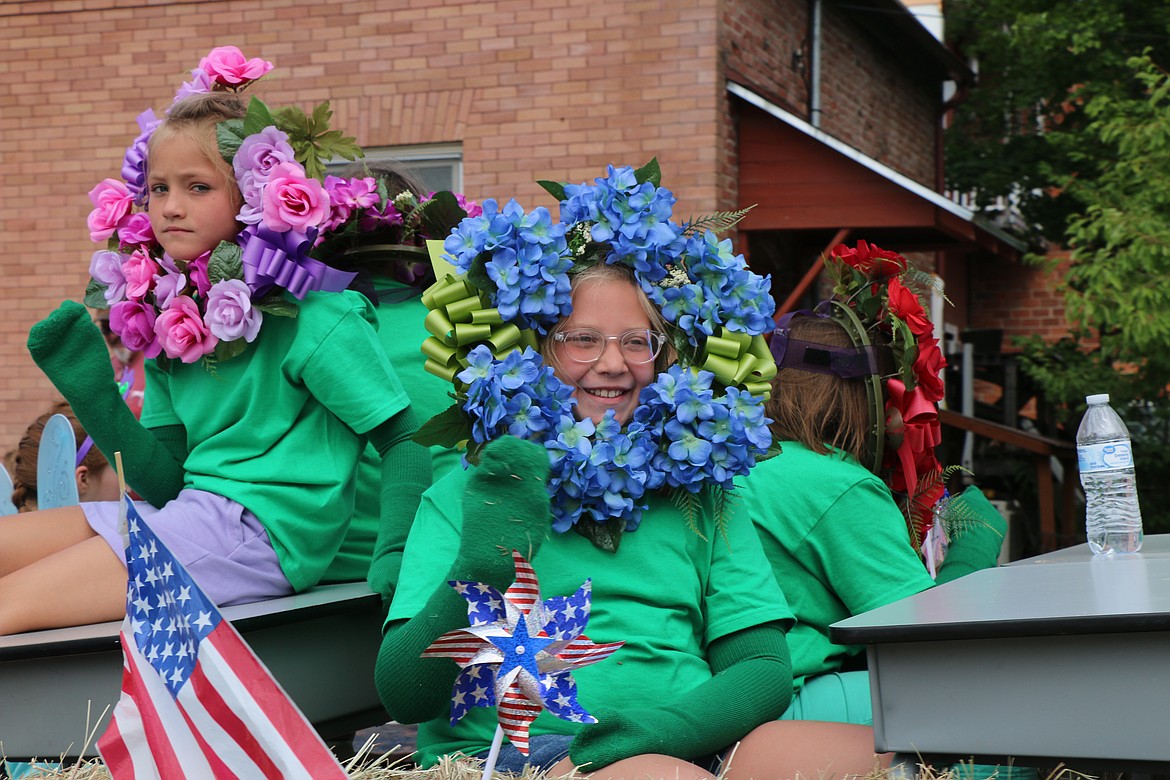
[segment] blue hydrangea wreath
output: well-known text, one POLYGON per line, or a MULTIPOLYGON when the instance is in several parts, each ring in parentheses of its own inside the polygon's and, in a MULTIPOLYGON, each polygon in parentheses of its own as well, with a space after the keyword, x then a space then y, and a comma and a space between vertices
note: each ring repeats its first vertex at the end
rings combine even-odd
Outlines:
POLYGON ((575 529, 604 549, 616 550, 622 532, 638 528, 649 491, 669 490, 693 523, 697 494, 711 488, 720 497, 770 449, 771 438, 763 406, 776 368, 762 336, 773 328, 770 277, 757 276, 716 232, 733 226, 746 212, 722 213, 679 225, 671 219, 675 195, 659 185, 661 174, 656 160, 639 169, 611 167, 591 185, 538 182, 561 202, 559 222, 543 206, 527 212, 513 199, 501 209, 495 200, 484 200, 482 215, 462 220, 441 245, 444 256, 460 273, 444 275, 424 293, 430 337, 422 344, 429 371, 454 383, 454 406, 424 424, 415 438, 424 444, 466 445, 465 459, 473 463, 485 443, 508 433, 543 444, 549 451, 551 470, 549 482, 554 531, 575 529), (678 360, 642 391, 633 419, 623 428, 609 411, 600 423, 574 417, 572 388, 559 380, 536 349, 540 337, 571 312, 571 276, 598 262, 624 264, 664 316, 678 360))

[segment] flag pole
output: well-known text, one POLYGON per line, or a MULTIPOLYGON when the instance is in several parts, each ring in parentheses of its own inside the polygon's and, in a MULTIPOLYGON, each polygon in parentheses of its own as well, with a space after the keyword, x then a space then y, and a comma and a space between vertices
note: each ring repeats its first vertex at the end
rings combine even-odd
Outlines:
POLYGON ((119 491, 119 531, 125 547, 129 545, 129 534, 127 522, 127 516, 126 503, 128 499, 127 490, 122 464, 121 451, 115 451, 115 468, 118 481, 119 491))

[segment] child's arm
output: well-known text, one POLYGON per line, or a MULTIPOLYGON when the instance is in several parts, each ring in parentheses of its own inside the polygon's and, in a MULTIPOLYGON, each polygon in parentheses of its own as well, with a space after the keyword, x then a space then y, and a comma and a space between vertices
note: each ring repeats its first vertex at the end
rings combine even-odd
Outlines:
POLYGON ((180 426, 169 426, 163 443, 136 419, 123 400, 116 383, 105 341, 83 305, 66 300, 56 311, 31 328, 27 344, 33 359, 67 400, 85 431, 112 464, 114 452, 121 450, 125 481, 144 499, 158 508, 177 496, 184 484, 185 434, 180 426))
POLYGON ((463 497, 463 523, 459 549, 448 575, 418 614, 408 620, 393 624, 385 635, 376 665, 375 681, 384 706, 395 722, 416 723, 436 717, 449 705, 458 667, 450 658, 422 659, 421 654, 434 640, 448 631, 468 626, 468 602, 447 584, 446 580, 468 580, 485 582, 504 592, 516 576, 511 552, 514 548, 532 560, 551 527, 546 483, 549 466, 547 451, 538 445, 509 436, 490 443, 483 452, 481 462, 470 478, 463 497))
POLYGON ((936 579, 937 584, 948 582, 970 573, 995 565, 1007 530, 1007 522, 976 486, 970 485, 958 496, 952 499, 952 505, 961 502, 966 510, 962 514, 968 518, 960 531, 954 534, 936 579))
POLYGON ((622 710, 597 708, 591 712, 600 722, 583 727, 570 745, 570 757, 575 764, 592 771, 631 756, 652 753, 690 759, 711 754, 730 746, 760 724, 778 718, 789 706, 792 690, 791 666, 784 631, 776 622, 742 630, 716 640, 710 645, 709 662, 715 674, 711 679, 667 704, 657 706, 652 702, 622 710))
POLYGON ((369 432, 369 440, 374 445, 382 459, 380 503, 381 508, 378 535, 367 579, 372 589, 381 594, 384 604, 388 607, 396 587, 407 537, 422 494, 431 483, 432 470, 429 449, 410 440, 418 425, 413 413, 409 407, 369 432))

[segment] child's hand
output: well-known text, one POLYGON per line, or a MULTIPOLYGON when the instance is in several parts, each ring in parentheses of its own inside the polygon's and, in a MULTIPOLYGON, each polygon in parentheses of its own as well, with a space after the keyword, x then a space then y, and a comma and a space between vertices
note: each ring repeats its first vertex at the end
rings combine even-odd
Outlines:
POLYGON ((451 578, 484 581, 505 588, 515 576, 511 552, 514 548, 531 561, 551 527, 547 481, 549 466, 547 450, 540 445, 512 436, 506 436, 488 444, 482 454, 480 463, 471 476, 463 497, 463 528, 459 552, 451 573, 451 578))
POLYGON ((599 707, 590 712, 599 722, 583 726, 570 745, 569 755, 575 765, 584 767, 585 771, 592 771, 632 756, 647 753, 675 754, 678 745, 672 747, 659 731, 655 711, 648 709, 627 712, 622 710, 599 707))
POLYGON ((50 315, 30 329, 27 346, 35 362, 72 405, 76 407, 87 399, 87 394, 97 388, 104 390, 115 385, 114 374, 105 340, 83 304, 66 300, 50 315))

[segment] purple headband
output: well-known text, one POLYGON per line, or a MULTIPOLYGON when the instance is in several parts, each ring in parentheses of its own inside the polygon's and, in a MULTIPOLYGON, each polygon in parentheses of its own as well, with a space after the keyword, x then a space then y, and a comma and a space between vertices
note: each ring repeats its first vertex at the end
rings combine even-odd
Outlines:
POLYGON ((817 311, 801 310, 788 313, 780 319, 770 341, 770 349, 778 368, 786 368, 832 375, 845 379, 861 378, 879 373, 877 352, 874 346, 868 345, 857 347, 839 347, 815 343, 791 338, 789 324, 794 315, 804 315, 827 318, 827 314, 821 312, 817 311))

